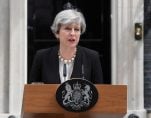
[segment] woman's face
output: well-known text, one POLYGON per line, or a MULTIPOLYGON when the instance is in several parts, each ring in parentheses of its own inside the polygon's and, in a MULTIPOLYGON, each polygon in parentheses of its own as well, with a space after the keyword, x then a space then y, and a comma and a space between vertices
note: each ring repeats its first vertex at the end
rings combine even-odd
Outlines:
POLYGON ((61 25, 59 32, 56 34, 56 36, 59 40, 60 42, 60 46, 62 46, 68 48, 68 47, 72 48, 76 47, 78 43, 80 38, 81 30, 80 24, 79 24, 71 23, 73 24, 61 25))

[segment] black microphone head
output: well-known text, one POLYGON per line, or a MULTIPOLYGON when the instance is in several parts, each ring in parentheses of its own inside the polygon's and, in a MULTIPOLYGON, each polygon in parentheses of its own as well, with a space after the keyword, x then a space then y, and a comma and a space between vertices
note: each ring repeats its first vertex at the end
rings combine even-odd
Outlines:
POLYGON ((63 9, 65 10, 70 9, 74 9, 74 7, 70 2, 66 2, 68 3, 64 4, 63 9))
POLYGON ((66 64, 64 64, 63 67, 63 77, 66 77, 67 75, 67 71, 66 64))

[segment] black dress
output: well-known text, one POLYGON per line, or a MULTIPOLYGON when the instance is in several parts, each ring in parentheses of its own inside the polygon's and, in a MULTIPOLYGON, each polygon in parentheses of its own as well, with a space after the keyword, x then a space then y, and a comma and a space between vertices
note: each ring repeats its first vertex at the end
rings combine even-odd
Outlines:
MULTIPOLYGON (((37 52, 34 59, 30 75, 29 82, 29 83, 36 82, 43 82, 46 84, 59 84, 61 83, 60 79, 59 70, 59 61, 58 54, 59 46, 55 46, 47 49, 42 49, 38 51, 37 52)), ((72 78, 82 78, 83 74, 82 73, 82 66, 84 67, 83 72, 84 70, 84 77, 85 79, 90 81, 95 84, 102 83, 103 83, 103 77, 101 65, 98 53, 95 51, 84 47, 78 46, 77 49, 77 51, 74 63, 73 71, 71 77, 72 78)))

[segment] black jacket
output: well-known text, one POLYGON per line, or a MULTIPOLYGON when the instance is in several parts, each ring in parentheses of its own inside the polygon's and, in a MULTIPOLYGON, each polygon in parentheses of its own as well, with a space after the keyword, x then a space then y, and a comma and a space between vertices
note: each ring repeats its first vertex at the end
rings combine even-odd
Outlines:
MULTIPOLYGON (((29 83, 36 82, 43 82, 46 84, 59 84, 60 82, 59 67, 58 50, 59 50, 58 46, 57 46, 46 49, 44 49, 37 51, 37 52, 34 59, 30 75, 29 82, 29 83)), ((101 66, 98 53, 97 52, 90 49, 78 46, 77 49, 77 51, 74 63, 73 71, 71 77, 72 78, 82 78, 82 64, 84 67, 84 78, 96 84, 97 83, 103 83, 102 69, 101 66)))

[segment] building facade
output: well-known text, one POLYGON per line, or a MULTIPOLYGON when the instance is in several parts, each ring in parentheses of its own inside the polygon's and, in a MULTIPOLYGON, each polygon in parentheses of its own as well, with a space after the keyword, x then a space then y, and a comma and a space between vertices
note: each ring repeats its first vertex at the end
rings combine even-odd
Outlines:
MULTIPOLYGON (((150 117, 147 111, 144 107, 144 42, 143 38, 139 40, 136 40, 134 34, 134 27, 135 23, 139 23, 143 24, 144 20, 144 0, 111 0, 111 58, 112 66, 111 64, 112 80, 112 84, 122 84, 128 86, 128 112, 125 117, 126 118, 131 114, 136 114, 141 118, 145 118, 150 117)), ((16 117, 16 118, 20 118, 21 112, 23 92, 23 88, 27 81, 27 20, 27 0, 0 0, 0 10, 1 14, 0 21, 1 22, 0 29, 0 79, 0 118, 7 118, 12 115, 16 117)))

